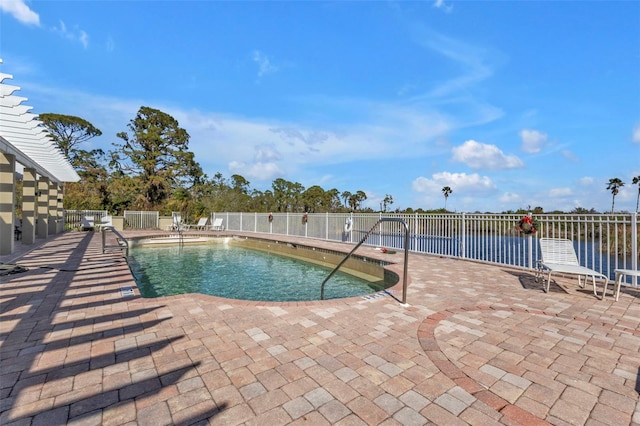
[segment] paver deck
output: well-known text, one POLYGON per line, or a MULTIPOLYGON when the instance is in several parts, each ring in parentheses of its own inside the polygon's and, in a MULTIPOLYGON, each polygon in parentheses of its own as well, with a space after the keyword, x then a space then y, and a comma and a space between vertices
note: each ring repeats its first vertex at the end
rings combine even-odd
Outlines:
MULTIPOLYGON (((409 259, 409 288, 406 306, 399 302, 402 287, 376 297, 300 303, 256 303, 193 295, 150 299, 140 298, 124 258, 117 252, 101 253, 99 234, 72 232, 54 237, 17 259, 27 272, 0 277, 1 328, 0 421, 2 425, 283 425, 407 425, 576 424, 640 425, 640 293, 624 288, 619 301, 595 299, 590 288, 578 288, 574 278, 558 279, 548 295, 527 271, 433 256, 411 255, 409 259), (125 287, 134 287, 134 296, 126 296, 125 287)), ((357 253, 401 261, 402 254, 384 254, 362 246, 357 253)), ((345 244, 314 241, 318 246, 349 251, 345 244)))

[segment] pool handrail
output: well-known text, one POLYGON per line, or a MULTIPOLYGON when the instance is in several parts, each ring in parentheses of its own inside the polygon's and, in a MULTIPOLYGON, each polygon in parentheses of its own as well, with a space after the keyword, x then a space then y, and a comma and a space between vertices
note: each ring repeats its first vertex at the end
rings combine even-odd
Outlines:
POLYGON ((125 257, 129 257, 129 244, 127 239, 123 236, 112 226, 101 226, 102 242, 102 252, 105 253, 106 249, 111 248, 117 248, 125 250, 125 257), (118 237, 117 239, 118 245, 116 246, 106 245, 106 238, 105 231, 110 231, 114 233, 118 237))
POLYGON ((383 222, 400 222, 404 227, 405 234, 404 249, 403 287, 402 303, 406 304, 407 283, 408 269, 408 258, 409 236, 409 231, 408 226, 402 218, 390 218, 386 217, 378 220, 360 241, 332 271, 322 283, 321 288, 321 300, 324 300, 324 292, 325 284, 364 242, 379 225, 383 222))

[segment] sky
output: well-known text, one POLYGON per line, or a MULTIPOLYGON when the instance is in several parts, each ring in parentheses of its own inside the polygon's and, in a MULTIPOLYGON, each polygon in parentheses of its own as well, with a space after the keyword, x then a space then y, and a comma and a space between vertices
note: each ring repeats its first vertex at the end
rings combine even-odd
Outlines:
POLYGON ((0 71, 14 76, 6 83, 22 87, 16 95, 26 97, 33 113, 56 113, 83 117, 104 133, 80 148, 110 150, 142 105, 171 114, 190 135, 189 147, 209 178, 220 172, 227 179, 236 173, 249 181, 251 189, 268 190, 277 177, 309 187, 367 193, 364 206, 378 210, 386 194, 394 199, 388 209, 439 209, 445 206, 443 186, 452 188, 445 208, 458 212, 499 212, 538 207, 569 212, 577 208, 611 211, 612 193, 606 188, 610 178, 620 178, 625 184, 615 198, 615 211, 635 211, 638 189, 631 180, 640 174, 640 2, 636 1, 150 1, 54 1, 0 0, 0 71))

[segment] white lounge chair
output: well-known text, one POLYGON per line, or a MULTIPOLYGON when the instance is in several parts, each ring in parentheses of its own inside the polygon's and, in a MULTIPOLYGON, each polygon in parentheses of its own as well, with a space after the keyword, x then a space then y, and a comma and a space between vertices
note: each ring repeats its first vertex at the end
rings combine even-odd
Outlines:
POLYGON ((211 226, 212 230, 220 231, 224 230, 223 222, 223 218, 216 218, 211 226))
POLYGON ((608 282, 608 277, 594 270, 580 265, 572 241, 568 239, 540 238, 541 259, 538 265, 538 270, 536 274, 536 280, 540 276, 544 277, 544 273, 548 274, 545 288, 545 292, 549 292, 551 277, 553 273, 569 274, 578 276, 578 283, 581 288, 585 286, 587 277, 591 276, 594 294, 597 298, 596 277, 604 279, 603 294, 608 282), (583 276, 586 280, 584 285, 581 280, 583 276))
POLYGON ((105 227, 112 227, 113 225, 112 216, 110 215, 106 215, 102 217, 99 224, 98 224, 96 228, 99 230, 100 230, 105 227))
POLYGON ((95 227, 95 220, 94 216, 83 216, 81 219, 81 229, 84 230, 93 230, 95 227))
POLYGON ((201 217, 198 222, 197 224, 189 225, 183 225, 185 229, 192 229, 205 230, 207 227, 208 217, 201 217))
POLYGON ((181 231, 183 227, 182 221, 180 213, 174 213, 176 212, 172 213, 172 219, 171 230, 177 231, 181 231))

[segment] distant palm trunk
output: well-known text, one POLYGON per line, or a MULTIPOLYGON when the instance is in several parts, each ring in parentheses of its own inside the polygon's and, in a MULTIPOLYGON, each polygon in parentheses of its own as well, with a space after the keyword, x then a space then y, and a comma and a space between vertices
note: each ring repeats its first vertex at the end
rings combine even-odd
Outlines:
POLYGON ((636 206, 636 214, 639 210, 640 198, 640 176, 633 177, 632 184, 637 185, 638 185, 638 190, 636 206))
POLYGON ((620 187, 624 186, 624 182, 623 182, 618 178, 611 178, 608 183, 607 188, 609 190, 611 190, 612 196, 612 206, 611 213, 614 213, 615 197, 618 193, 620 187))
POLYGON ((448 186, 446 186, 442 188, 443 195, 444 193, 445 201, 444 209, 446 212, 446 205, 448 197, 452 192, 452 189, 448 186))

